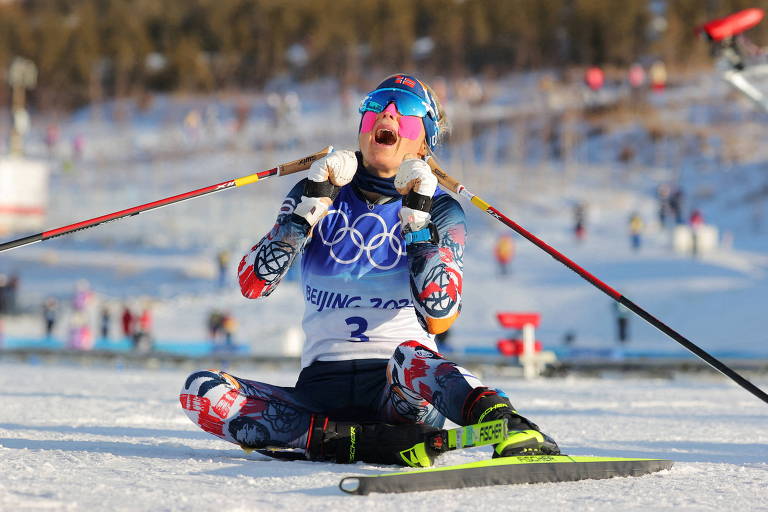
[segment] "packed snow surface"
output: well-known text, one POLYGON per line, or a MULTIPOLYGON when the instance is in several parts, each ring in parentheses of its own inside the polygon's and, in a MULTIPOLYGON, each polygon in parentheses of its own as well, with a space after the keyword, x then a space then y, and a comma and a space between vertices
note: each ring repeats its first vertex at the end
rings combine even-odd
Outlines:
MULTIPOLYGON (((722 377, 677 378, 673 380, 568 378, 526 381, 487 377, 488 383, 505 387, 519 408, 558 440, 565 453, 583 455, 669 458, 676 462, 671 470, 636 478, 421 492, 415 494, 352 496, 342 493, 337 486, 342 476, 374 474, 394 469, 367 464, 337 465, 324 463, 276 461, 245 452, 200 430, 185 417, 177 398, 187 370, 140 370, 97 367, 37 366, 0 363, 0 510, 65 510, 69 511, 172 510, 266 511, 270 510, 365 511, 442 510, 768 510, 768 407, 722 377)), ((291 386, 296 374, 293 368, 271 369, 255 368, 238 370, 241 376, 291 386)), ((475 461, 491 456, 488 447, 447 454, 437 461, 440 465, 475 461)), ((762 377, 754 381, 765 389, 768 382, 762 377)))

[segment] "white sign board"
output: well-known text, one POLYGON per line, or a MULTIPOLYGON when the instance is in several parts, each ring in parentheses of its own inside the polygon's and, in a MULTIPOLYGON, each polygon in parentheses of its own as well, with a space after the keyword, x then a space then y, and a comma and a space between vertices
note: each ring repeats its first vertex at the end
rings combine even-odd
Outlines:
POLYGON ((0 234, 7 234, 16 232, 41 231, 44 227, 46 213, 48 202, 48 180, 49 170, 47 165, 44 161, 31 160, 21 157, 0 157, 0 234))

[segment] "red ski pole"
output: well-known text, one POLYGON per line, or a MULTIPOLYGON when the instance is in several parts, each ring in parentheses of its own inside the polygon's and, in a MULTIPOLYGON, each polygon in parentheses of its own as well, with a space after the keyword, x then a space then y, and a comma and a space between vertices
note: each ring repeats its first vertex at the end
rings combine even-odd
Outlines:
POLYGON ((479 197, 467 190, 460 182, 449 176, 443 171, 434 157, 429 157, 428 161, 433 173, 443 187, 469 200, 472 204, 509 227, 576 273, 613 299, 629 309, 703 360, 715 369, 731 379, 743 388, 766 403, 768 403, 768 395, 763 391, 722 362, 671 328, 577 264, 487 203, 479 197))
POLYGON ((92 227, 128 216, 138 215, 139 213, 208 194, 253 183, 274 176, 282 176, 308 169, 312 162, 326 155, 332 150, 331 145, 318 152, 298 160, 279 165, 271 169, 205 187, 159 200, 72 224, 25 237, 0 244, 0 252, 42 241, 92 227))

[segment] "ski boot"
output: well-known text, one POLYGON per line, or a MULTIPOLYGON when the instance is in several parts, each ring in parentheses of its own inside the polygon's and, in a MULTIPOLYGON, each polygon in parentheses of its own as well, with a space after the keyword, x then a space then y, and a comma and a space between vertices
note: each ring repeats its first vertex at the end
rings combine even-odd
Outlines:
POLYGON ((520 455, 555 455, 560 453, 558 446, 552 438, 540 430, 538 426, 526 418, 518 414, 506 396, 500 395, 497 391, 486 388, 476 388, 468 398, 469 412, 466 419, 467 423, 477 423, 499 419, 507 419, 509 433, 506 440, 494 446, 493 458, 520 455))
POLYGON ((314 417, 310 430, 305 457, 310 460, 329 461, 340 463, 352 463, 358 461, 416 467, 429 467, 448 444, 445 431, 425 424, 411 424, 393 425, 382 423, 355 423, 330 421, 327 417, 314 417))

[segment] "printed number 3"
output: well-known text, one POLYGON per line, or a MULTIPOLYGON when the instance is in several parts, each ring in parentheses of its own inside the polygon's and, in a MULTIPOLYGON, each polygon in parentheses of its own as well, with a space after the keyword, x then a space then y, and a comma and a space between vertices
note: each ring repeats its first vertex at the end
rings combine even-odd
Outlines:
POLYGON ((368 323, 366 319, 361 317, 356 316, 354 317, 350 317, 345 320, 346 324, 350 326, 355 325, 356 327, 351 333, 350 337, 350 341, 357 342, 365 342, 370 340, 364 333, 367 329, 368 323))

